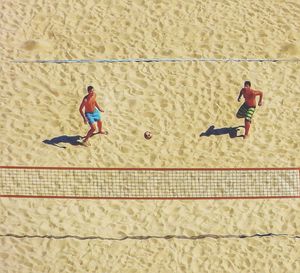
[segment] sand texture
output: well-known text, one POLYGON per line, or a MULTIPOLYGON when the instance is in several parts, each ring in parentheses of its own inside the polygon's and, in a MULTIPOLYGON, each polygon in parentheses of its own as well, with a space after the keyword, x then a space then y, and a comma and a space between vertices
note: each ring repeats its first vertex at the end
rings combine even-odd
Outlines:
MULTIPOLYGON (((299 144, 300 137, 299 102, 300 62, 257 62, 111 63, 79 63, 65 64, 15 63, 16 60, 112 59, 135 58, 260 58, 297 59, 300 55, 300 1, 263 0, 191 1, 109 1, 78 1, 6 0, 0 2, 0 117, 0 165, 87 167, 208 167, 300 167, 299 144), (91 137, 91 147, 75 146, 77 137, 85 135, 88 129, 81 119, 78 108, 89 84, 95 87, 99 104, 104 108, 103 123, 109 135, 91 137), (243 120, 236 119, 235 114, 240 105, 236 100, 244 80, 251 80, 254 89, 264 91, 264 104, 255 111, 249 139, 245 141, 240 136, 243 132, 243 120), (153 138, 147 142, 142 136, 147 129, 153 133, 153 138)), ((129 201, 28 200, 0 199, 0 272, 226 272, 298 272, 300 268, 299 257, 299 240, 292 237, 299 234, 299 199, 289 200, 172 202, 160 201, 129 201), (123 240, 95 240, 24 238, 5 236, 9 234, 21 235, 94 236, 117 238, 128 236, 157 236, 178 235, 195 236, 203 234, 228 235, 253 234, 258 233, 288 234, 287 236, 240 239, 234 238, 174 239, 123 240)))
POLYGON ((185 5, 180 1, 154 1, 151 5, 145 1, 131 1, 125 4, 118 1, 72 1, 67 3, 32 1, 28 4, 6 1, 2 4, 1 37, 2 55, 0 84, 2 88, 1 96, 2 136, 0 146, 3 165, 75 166, 102 167, 273 167, 299 167, 299 120, 295 116, 299 109, 299 72, 300 62, 266 63, 169 63, 59 64, 23 64, 9 63, 14 60, 145 58, 208 57, 227 58, 295 58, 299 56, 300 46, 298 30, 300 26, 299 4, 295 1, 276 1, 270 5, 267 1, 251 1, 251 11, 247 11, 250 2, 227 1, 223 3, 188 1, 185 5), (98 101, 105 111, 103 115, 104 126, 110 133, 108 137, 96 136, 91 140, 92 148, 86 149, 72 145, 77 136, 86 134, 88 127, 84 125, 78 111, 79 106, 88 84, 93 84, 98 95, 98 101), (249 141, 245 143, 241 138, 229 138, 235 133, 233 128, 238 128, 238 136, 243 132, 243 121, 235 119, 235 114, 240 104, 235 100, 245 79, 251 80, 255 89, 262 90, 265 95, 264 105, 256 111, 249 141), (149 129, 154 135, 152 141, 145 141, 142 134, 149 129), (208 136, 198 137, 207 131, 208 136))
MULTIPOLYGON (((300 80, 300 64, 291 63, 271 64, 191 63, 177 64, 138 64, 109 64, 105 65, 89 64, 67 64, 63 65, 51 64, 8 64, 5 69, 9 69, 9 73, 1 75, 3 86, 1 114, 3 122, 1 128, 2 136, 0 145, 3 165, 75 166, 88 167, 255 167, 298 167, 300 162, 299 153, 299 132, 300 122, 296 117, 300 101, 296 99, 300 94, 297 84, 300 80), (89 127, 83 123, 78 109, 84 94, 84 83, 94 83, 99 103, 104 108, 103 127, 110 132, 108 136, 96 135, 90 141, 92 146, 87 148, 74 145, 74 138, 85 135, 89 127), (234 127, 243 126, 243 120, 239 120, 234 116, 240 104, 236 100, 244 78, 255 78, 255 85, 265 92, 264 105, 255 111, 250 136, 246 142, 240 137, 234 137, 234 127), (147 129, 153 133, 153 138, 147 142, 142 135, 147 129), (212 132, 206 130, 213 126, 212 132)), ((244 129, 239 127, 236 136, 242 135, 244 129)))
POLYGON ((72 236, 64 239, 1 237, 0 264, 1 272, 143 272, 287 272, 298 272, 300 267, 299 256, 299 240, 283 234, 296 235, 299 231, 299 203, 292 200, 228 201, 122 201, 109 201, 43 200, 21 200, 5 199, 0 203, 1 217, 0 234, 35 235, 72 236), (209 237, 196 240, 191 237, 202 235, 252 235, 257 233, 261 234, 275 232, 283 235, 279 237, 257 237, 240 239, 236 238, 215 238, 209 237), (131 238, 119 240, 127 236, 155 236, 167 238, 137 239, 131 238), (167 239, 168 235, 186 236, 188 239, 173 238, 167 239))

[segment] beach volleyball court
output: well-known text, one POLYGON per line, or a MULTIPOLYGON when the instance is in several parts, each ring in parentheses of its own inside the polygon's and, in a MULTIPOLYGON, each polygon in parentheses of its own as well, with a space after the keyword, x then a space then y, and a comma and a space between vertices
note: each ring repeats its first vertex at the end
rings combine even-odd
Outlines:
POLYGON ((299 126, 300 39, 300 7, 298 1, 139 1, 107 1, 103 0, 63 1, 16 1, 6 0, 1 3, 0 38, 1 53, 0 98, 1 131, 0 146, 1 160, 0 179, 0 272, 7 272, 233 272, 298 272, 300 268, 299 225, 299 126), (103 125, 109 132, 108 136, 95 135, 90 139, 91 147, 76 145, 76 139, 85 134, 88 128, 81 120, 78 109, 88 85, 93 85, 100 105, 104 108, 103 125), (251 80, 254 89, 264 91, 264 105, 256 109, 249 137, 246 142, 240 136, 243 132, 243 121, 236 119, 235 114, 240 105, 236 100, 244 80, 251 80), (150 131, 153 136, 149 141, 144 139, 144 131, 150 131), (66 59, 73 62, 52 62, 66 59), (129 59, 144 61, 122 62, 129 59), (189 61, 173 61, 182 58, 189 61))

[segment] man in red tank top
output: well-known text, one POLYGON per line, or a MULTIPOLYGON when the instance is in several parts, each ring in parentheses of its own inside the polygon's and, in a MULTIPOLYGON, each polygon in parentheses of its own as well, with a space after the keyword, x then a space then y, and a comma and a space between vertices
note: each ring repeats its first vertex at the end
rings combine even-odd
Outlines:
POLYGON ((243 96, 245 100, 244 104, 240 107, 236 115, 238 119, 239 118, 244 118, 245 120, 245 131, 244 138, 248 138, 249 132, 252 117, 255 111, 256 105, 256 96, 259 96, 259 100, 258 105, 261 106, 262 104, 263 93, 260 91, 255 90, 251 89, 251 82, 249 81, 245 81, 244 86, 241 90, 239 94, 238 100, 239 102, 242 96, 243 96))
POLYGON ((79 108, 80 113, 83 118, 85 124, 89 123, 90 127, 89 131, 88 131, 86 136, 83 138, 82 142, 83 144, 87 144, 88 139, 93 135, 96 129, 96 123, 98 128, 98 133, 102 134, 106 134, 108 133, 102 130, 102 125, 101 116, 100 112, 104 112, 104 111, 98 104, 96 100, 96 92, 95 94, 94 89, 92 86, 88 86, 87 90, 88 94, 83 99, 79 108), (85 113, 83 113, 83 108, 85 108, 85 113))

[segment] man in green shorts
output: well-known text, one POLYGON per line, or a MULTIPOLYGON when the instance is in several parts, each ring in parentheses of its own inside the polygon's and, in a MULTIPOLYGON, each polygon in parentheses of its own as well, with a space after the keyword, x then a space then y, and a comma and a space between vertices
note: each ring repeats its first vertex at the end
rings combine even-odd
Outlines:
POLYGON ((239 94, 238 100, 239 102, 242 96, 243 96, 245 100, 244 104, 240 107, 236 115, 237 118, 244 118, 245 120, 245 131, 244 138, 248 138, 249 132, 252 117, 255 111, 256 105, 256 96, 259 96, 259 100, 258 105, 261 106, 262 104, 263 93, 260 91, 255 90, 251 89, 251 82, 249 81, 245 81, 244 86, 241 90, 239 94))

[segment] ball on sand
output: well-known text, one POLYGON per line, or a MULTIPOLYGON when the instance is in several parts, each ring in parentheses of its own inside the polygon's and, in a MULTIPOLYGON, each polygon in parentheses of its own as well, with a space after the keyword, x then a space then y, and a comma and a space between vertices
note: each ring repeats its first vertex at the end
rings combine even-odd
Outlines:
POLYGON ((152 138, 152 133, 148 131, 147 130, 144 134, 145 139, 149 140, 150 139, 152 138))

